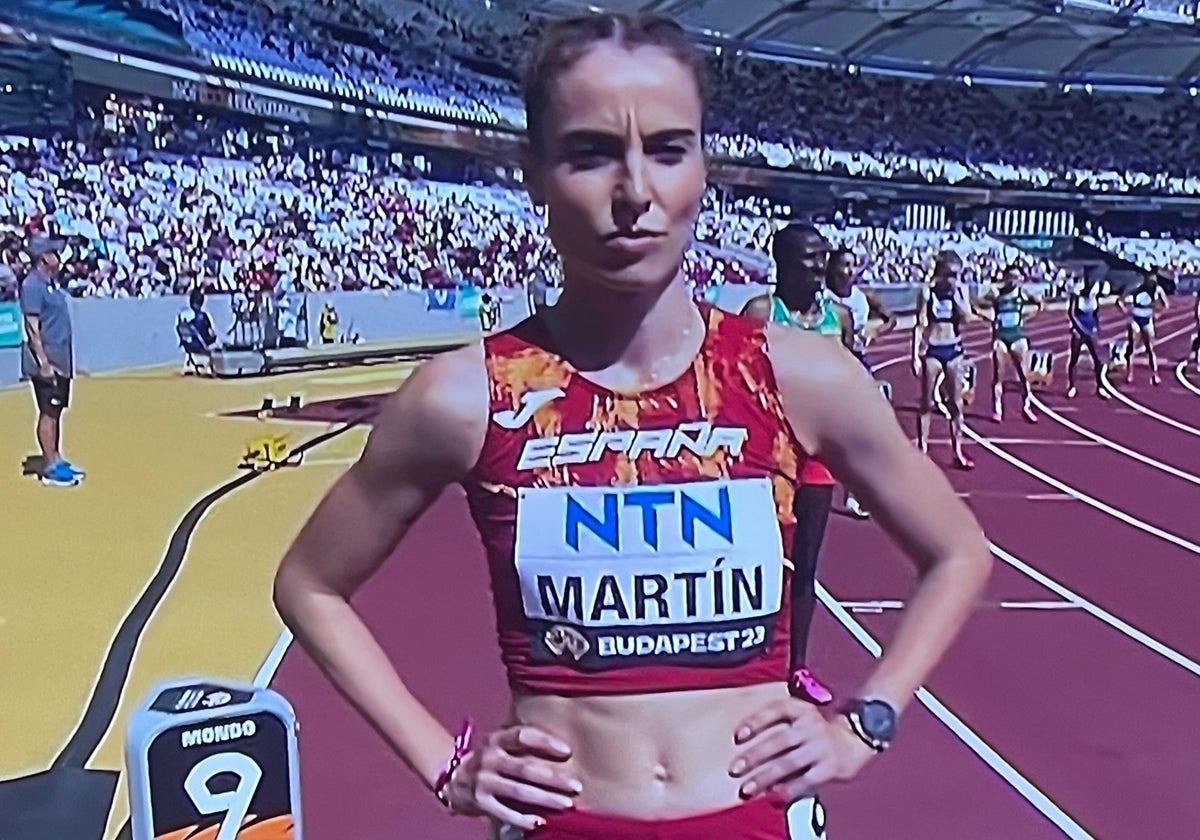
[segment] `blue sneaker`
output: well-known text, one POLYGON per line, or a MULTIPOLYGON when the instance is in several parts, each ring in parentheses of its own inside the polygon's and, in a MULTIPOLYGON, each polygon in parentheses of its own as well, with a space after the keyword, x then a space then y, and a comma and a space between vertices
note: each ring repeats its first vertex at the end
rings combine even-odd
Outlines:
POLYGON ((85 472, 64 459, 60 459, 60 463, 66 467, 68 471, 75 475, 77 479, 82 479, 86 476, 85 472))
POLYGON ((65 462, 58 461, 44 470, 41 475, 41 482, 48 486, 76 486, 80 480, 65 462))

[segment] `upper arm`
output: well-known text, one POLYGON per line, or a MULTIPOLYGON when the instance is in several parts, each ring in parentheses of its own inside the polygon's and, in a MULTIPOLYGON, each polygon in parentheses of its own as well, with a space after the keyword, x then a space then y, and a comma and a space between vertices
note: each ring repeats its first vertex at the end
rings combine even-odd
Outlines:
POLYGON ((941 470, 917 450, 902 431, 894 412, 870 377, 850 356, 811 340, 813 336, 776 331, 771 334, 771 357, 788 417, 802 447, 815 456, 871 510, 876 519, 920 567, 934 560, 979 549, 984 540, 980 526, 969 509, 956 495, 941 470), (828 393, 838 393, 838 400, 827 400, 828 393))
POLYGON ((447 485, 460 481, 470 472, 482 448, 487 416, 487 382, 479 343, 437 357, 418 368, 390 399, 373 422, 373 428, 360 459, 334 484, 300 532, 281 565, 279 576, 295 575, 348 597, 379 568, 410 526, 437 498, 447 485))
POLYGON ((928 310, 927 312, 928 290, 923 286, 918 292, 916 321, 919 328, 924 328, 928 326, 928 310))
POLYGON ((40 282, 31 282, 27 280, 20 290, 20 303, 22 311, 26 316, 40 316, 44 303, 45 291, 40 282))

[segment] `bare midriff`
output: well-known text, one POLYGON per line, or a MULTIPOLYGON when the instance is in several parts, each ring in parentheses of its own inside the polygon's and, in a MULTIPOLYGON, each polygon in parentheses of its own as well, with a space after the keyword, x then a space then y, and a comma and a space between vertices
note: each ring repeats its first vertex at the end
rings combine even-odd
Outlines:
POLYGON ((744 780, 729 775, 735 754, 744 748, 734 741, 737 726, 751 714, 788 694, 785 682, 738 687, 616 696, 586 696, 518 695, 514 701, 514 721, 539 728, 571 745, 573 754, 563 767, 582 783, 583 790, 576 798, 576 807, 595 813, 639 819, 670 819, 718 810, 742 802, 738 789, 744 780))

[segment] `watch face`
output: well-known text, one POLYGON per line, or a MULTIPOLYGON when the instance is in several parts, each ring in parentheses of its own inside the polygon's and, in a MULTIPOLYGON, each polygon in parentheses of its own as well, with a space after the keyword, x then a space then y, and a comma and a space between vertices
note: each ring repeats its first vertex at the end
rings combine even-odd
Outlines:
POLYGON ((893 709, 887 704, 880 701, 867 701, 862 704, 859 714, 863 730, 874 739, 886 742, 893 740, 896 730, 896 715, 893 709))

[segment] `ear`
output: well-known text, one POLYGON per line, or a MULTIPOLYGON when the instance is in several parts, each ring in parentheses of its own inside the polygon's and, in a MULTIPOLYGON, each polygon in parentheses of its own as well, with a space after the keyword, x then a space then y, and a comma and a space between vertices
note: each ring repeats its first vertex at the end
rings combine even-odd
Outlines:
POLYGON ((540 156, 536 154, 529 143, 525 141, 521 145, 519 154, 525 187, 534 205, 540 207, 545 205, 545 193, 542 167, 543 162, 540 156))

